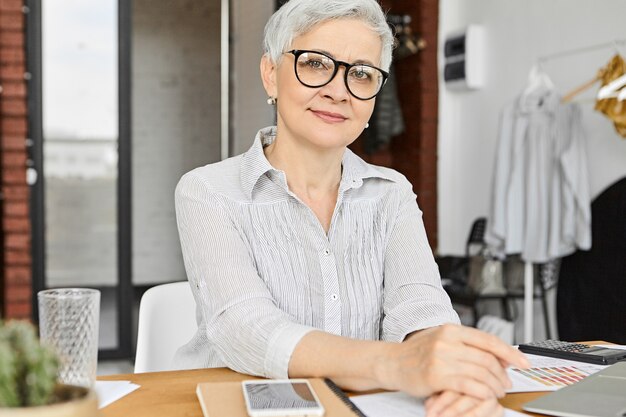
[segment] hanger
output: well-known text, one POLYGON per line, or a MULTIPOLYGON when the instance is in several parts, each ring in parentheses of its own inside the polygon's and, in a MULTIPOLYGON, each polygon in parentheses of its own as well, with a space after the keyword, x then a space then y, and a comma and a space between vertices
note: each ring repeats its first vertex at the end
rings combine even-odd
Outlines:
POLYGON ((531 67, 528 78, 528 82, 526 87, 522 94, 522 98, 526 98, 532 95, 543 94, 553 91, 555 88, 554 84, 547 74, 543 70, 542 65, 540 60, 536 64, 531 67))
POLYGON ((622 88, 626 85, 626 74, 624 74, 609 83, 601 88, 598 92, 597 97, 598 100, 617 97, 619 101, 626 99, 626 89, 622 88))
POLYGON ((564 103, 569 102, 576 96, 594 86, 596 83, 602 79, 602 70, 599 70, 596 76, 583 84, 571 90, 563 96, 561 101, 564 103))
MULTIPOLYGON (((601 87, 597 93, 596 100, 601 100, 611 98, 618 98, 618 100, 622 100, 626 99, 626 89, 622 88, 626 85, 626 74, 622 74, 621 76, 615 79, 606 85, 601 87), (624 97, 620 99, 619 97, 624 97)), ((598 70, 596 77, 588 81, 580 86, 575 88, 563 96, 562 102, 567 102, 572 100, 577 95, 592 87, 595 83, 602 80, 613 63, 615 59, 621 58, 618 52, 609 62, 606 66, 598 70)))

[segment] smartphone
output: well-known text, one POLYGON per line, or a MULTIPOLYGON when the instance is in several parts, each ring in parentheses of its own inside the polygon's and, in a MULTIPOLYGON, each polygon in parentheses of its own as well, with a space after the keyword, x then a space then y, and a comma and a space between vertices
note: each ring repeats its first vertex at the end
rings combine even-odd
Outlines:
POLYGON ((323 416, 325 411, 321 403, 309 383, 306 379, 286 379, 282 380, 249 380, 241 382, 248 415, 252 417, 297 416, 323 416))

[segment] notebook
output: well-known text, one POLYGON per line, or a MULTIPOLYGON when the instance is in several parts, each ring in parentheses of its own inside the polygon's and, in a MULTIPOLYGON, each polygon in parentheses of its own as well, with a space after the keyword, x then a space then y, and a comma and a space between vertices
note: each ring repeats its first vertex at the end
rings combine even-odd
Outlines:
MULTIPOLYGON (((203 413, 204 417, 247 417, 247 413, 242 390, 241 382, 209 382, 197 384, 196 393, 199 400, 203 413)), ((350 400, 341 389, 328 379, 313 378, 308 380, 310 383, 326 410, 324 417, 366 417, 350 400)))
POLYGON ((618 362, 597 373, 587 377, 581 381, 523 405, 523 409, 527 411, 562 417, 621 417, 626 416, 626 362, 618 362))

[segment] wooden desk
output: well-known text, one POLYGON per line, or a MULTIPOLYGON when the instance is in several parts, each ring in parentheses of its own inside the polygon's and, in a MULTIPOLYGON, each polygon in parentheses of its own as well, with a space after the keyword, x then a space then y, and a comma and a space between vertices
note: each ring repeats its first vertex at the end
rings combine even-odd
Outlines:
MULTIPOLYGON (((98 380, 128 380, 142 387, 106 407, 102 411, 102 417, 125 417, 129 416, 140 417, 204 417, 195 393, 197 384, 201 382, 216 381, 237 381, 257 378, 237 373, 226 368, 209 369, 117 375, 99 377, 98 380)), ((501 402, 503 406, 518 411, 522 411, 521 407, 524 403, 547 393, 542 392, 538 393, 531 393, 509 394, 501 402)))

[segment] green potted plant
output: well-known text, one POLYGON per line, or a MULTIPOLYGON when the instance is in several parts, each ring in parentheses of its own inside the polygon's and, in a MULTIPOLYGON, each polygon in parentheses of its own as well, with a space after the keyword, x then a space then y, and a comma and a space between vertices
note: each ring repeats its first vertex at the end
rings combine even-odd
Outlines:
POLYGON ((90 389, 58 383, 57 377, 60 361, 56 353, 50 348, 39 343, 34 326, 27 321, 9 321, 4 323, 0 320, 0 417, 62 417, 78 416, 85 417, 98 416, 97 398, 94 391, 90 389))

